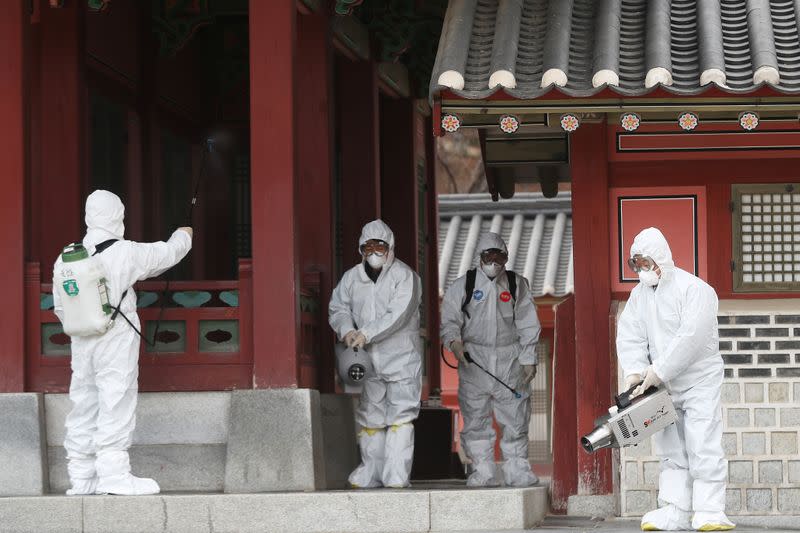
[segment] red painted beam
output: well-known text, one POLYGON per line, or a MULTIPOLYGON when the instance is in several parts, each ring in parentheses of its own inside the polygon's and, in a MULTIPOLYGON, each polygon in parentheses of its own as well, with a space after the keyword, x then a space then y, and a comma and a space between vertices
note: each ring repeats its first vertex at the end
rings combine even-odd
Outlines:
MULTIPOLYGON (((610 307, 610 258, 608 190, 608 165, 606 147, 606 124, 585 124, 571 134, 570 149, 572 184, 574 259, 576 265, 586 265, 583 274, 575 277, 575 320, 576 360, 575 389, 577 405, 577 434, 582 435, 591 431, 595 418, 606 410, 612 398, 611 376, 616 374, 609 352, 609 335, 607 319, 610 307)), ((612 468, 610 451, 605 450, 589 455, 582 450, 576 438, 571 445, 578 458, 578 493, 583 494, 607 494, 612 492, 612 468)))
POLYGON ((0 116, 3 120, 3 128, 0 137, 2 148, 0 152, 0 181, 4 191, 0 198, 0 249, 5 257, 3 298, 5 303, 0 310, 0 392, 22 392, 24 388, 25 315, 24 280, 24 192, 26 173, 26 77, 25 66, 28 17, 24 11, 22 2, 12 2, 7 4, 0 19, 0 95, 0 116))
POLYGON ((298 301, 299 288, 296 215, 296 125, 294 109, 295 74, 296 6, 292 0, 271 1, 249 0, 250 70, 251 174, 252 225, 254 352, 253 384, 255 388, 277 387, 296 387, 298 383, 298 363, 300 319, 298 301))
POLYGON ((339 216, 341 226, 342 270, 349 268, 358 260, 357 243, 363 224, 381 216, 379 117, 379 98, 377 86, 377 70, 374 63, 367 61, 352 61, 337 54, 335 63, 337 104, 336 113, 340 189, 339 216))
MULTIPOLYGON (((300 267, 303 273, 318 273, 319 285, 317 289, 322 318, 327 316, 327 309, 334 281, 333 276, 334 254, 333 246, 332 179, 332 119, 331 115, 332 97, 332 53, 329 34, 329 16, 312 14, 298 16, 297 22, 297 71, 302 73, 303 81, 296 87, 297 123, 303 126, 301 139, 297 145, 298 178, 303 189, 308 192, 298 197, 298 212, 304 214, 296 219, 300 237, 300 267)), ((318 333, 314 364, 316 371, 314 378, 323 392, 335 392, 335 374, 333 349, 334 335, 325 320, 323 326, 317 329, 318 333)))
MULTIPOLYGON (((39 65, 40 101, 32 104, 40 106, 39 137, 33 141, 39 145, 41 193, 38 197, 39 233, 35 237, 39 252, 32 258, 48 266, 63 246, 80 239, 83 233, 83 192, 88 188, 87 159, 85 60, 85 6, 80 2, 67 2, 62 9, 42 8, 40 20, 40 48, 39 65)), ((48 275, 48 268, 42 268, 44 275, 48 275)))

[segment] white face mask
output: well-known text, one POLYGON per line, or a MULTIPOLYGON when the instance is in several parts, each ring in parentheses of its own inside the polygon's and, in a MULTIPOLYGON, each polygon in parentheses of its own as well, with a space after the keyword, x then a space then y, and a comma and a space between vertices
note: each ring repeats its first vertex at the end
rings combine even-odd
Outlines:
POLYGON ((656 286, 659 282, 659 276, 654 269, 649 271, 641 271, 638 275, 641 282, 650 287, 656 286))
POLYGON ((368 263, 372 268, 377 269, 382 268, 385 264, 387 259, 386 255, 380 256, 375 254, 371 254, 366 258, 368 263))
POLYGON ((502 268, 501 266, 495 263, 487 264, 481 263, 481 268, 484 273, 488 277, 493 279, 501 272, 502 268))

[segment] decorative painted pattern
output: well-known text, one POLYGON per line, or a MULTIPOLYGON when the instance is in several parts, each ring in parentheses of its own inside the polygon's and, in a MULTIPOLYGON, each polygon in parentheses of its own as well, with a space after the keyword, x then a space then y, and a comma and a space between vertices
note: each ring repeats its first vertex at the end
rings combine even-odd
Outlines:
MULTIPOLYGON (((158 325, 158 334, 155 339, 155 346, 145 343, 145 350, 150 353, 182 353, 186 351, 186 321, 162 321, 158 325)), ((146 337, 152 340, 155 332, 157 321, 147 321, 146 326, 146 337)))
POLYGON ((563 130, 569 133, 576 131, 580 125, 578 117, 572 114, 563 114, 560 119, 560 124, 563 130))
POLYGON ((695 113, 691 112, 684 112, 679 116, 678 121, 679 126, 685 131, 692 131, 698 127, 699 123, 699 117, 695 113))
POLYGON ((235 352, 239 351, 240 338, 239 333, 239 325, 238 321, 232 320, 200 320, 198 326, 198 344, 200 353, 206 353, 235 352))
POLYGON ((510 134, 516 132, 520 126, 520 122, 518 118, 512 115, 503 115, 500 119, 499 124, 502 131, 510 134))
POLYGON ((759 117, 757 113, 753 112, 744 112, 739 115, 739 123, 742 128, 747 131, 751 131, 756 129, 759 124, 759 117))
POLYGON ((635 113, 626 113, 621 116, 620 121, 621 127, 627 131, 631 132, 636 131, 640 127, 641 123, 641 119, 639 115, 635 113))
POLYGON ((441 125, 443 130, 447 132, 452 133, 456 132, 461 126, 461 122, 460 118, 456 115, 452 114, 446 114, 442 116, 442 120, 441 125))

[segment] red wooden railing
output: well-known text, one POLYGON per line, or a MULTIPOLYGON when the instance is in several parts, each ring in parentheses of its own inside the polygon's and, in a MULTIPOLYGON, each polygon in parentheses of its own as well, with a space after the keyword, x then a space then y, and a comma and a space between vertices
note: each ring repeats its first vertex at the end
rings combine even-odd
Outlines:
MULTIPOLYGON (((136 285, 138 294, 155 293, 158 299, 138 311, 145 335, 151 340, 158 320, 159 333, 155 348, 142 341, 140 359, 140 391, 221 390, 252 387, 253 350, 252 345, 252 265, 250 260, 240 260, 238 281, 178 281, 169 283, 169 302, 160 310, 166 282, 144 282, 136 285), (175 292, 210 298, 200 307, 180 307, 174 301, 175 292), (231 291, 238 291, 238 305, 233 305, 237 295, 231 291)), ((40 283, 41 276, 39 263, 27 263, 25 280, 26 300, 26 389, 31 391, 62 392, 68 390, 70 375, 69 338, 60 331, 60 325, 52 309, 40 302, 52 291, 51 285, 40 283)))

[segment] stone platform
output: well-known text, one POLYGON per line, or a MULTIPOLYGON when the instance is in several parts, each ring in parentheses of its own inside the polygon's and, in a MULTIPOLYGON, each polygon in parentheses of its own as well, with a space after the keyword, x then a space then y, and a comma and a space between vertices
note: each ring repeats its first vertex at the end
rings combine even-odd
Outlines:
POLYGON ((133 497, 108 496, 69 497, 65 496, 12 497, 0 498, 0 530, 4 533, 152 533, 235 533, 258 532, 281 533, 367 533, 443 532, 486 530, 503 531, 528 529, 542 523, 549 508, 546 487, 485 489, 467 489, 462 486, 456 489, 419 487, 405 490, 336 491, 250 494, 168 493, 162 495, 133 497))

